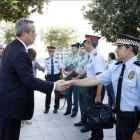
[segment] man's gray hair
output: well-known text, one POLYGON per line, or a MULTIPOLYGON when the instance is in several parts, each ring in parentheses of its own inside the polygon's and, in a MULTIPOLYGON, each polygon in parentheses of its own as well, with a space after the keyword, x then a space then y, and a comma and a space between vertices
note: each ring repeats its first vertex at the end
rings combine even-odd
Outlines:
POLYGON ((96 48, 98 44, 99 43, 95 41, 91 41, 92 45, 92 46, 96 48))
POLYGON ((34 22, 26 18, 23 18, 19 19, 16 23, 15 28, 16 36, 20 37, 21 36, 23 31, 27 32, 28 34, 30 31, 30 27, 29 23, 34 23, 34 22))

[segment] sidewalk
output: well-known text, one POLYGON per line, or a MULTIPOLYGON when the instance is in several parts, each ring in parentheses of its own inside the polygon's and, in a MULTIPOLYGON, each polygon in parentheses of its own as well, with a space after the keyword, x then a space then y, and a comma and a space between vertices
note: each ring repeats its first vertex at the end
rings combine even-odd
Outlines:
MULTIPOLYGON (((82 127, 76 127, 75 128, 74 123, 79 122, 80 118, 80 111, 79 111, 77 116, 73 118, 68 115, 69 116, 64 116, 63 114, 65 111, 65 109, 58 111, 57 115, 53 113, 54 99, 54 95, 52 98, 51 106, 50 110, 48 114, 44 114, 44 110, 45 94, 35 91, 35 108, 34 115, 32 119, 32 124, 30 125, 24 124, 24 126, 25 127, 21 128, 20 140, 81 140, 89 138, 91 132, 83 133, 79 132, 82 127)), ((110 129, 108 130, 104 130, 104 140, 115 140, 115 129, 110 129)), ((62 107, 64 103, 64 99, 61 99, 60 106, 61 107, 62 107)), ((105 97, 104 102, 108 101, 107 100, 107 97, 105 97)), ((65 107, 66 109, 66 104, 65 107)))
MULTIPOLYGON (((44 114, 45 94, 35 91, 35 107, 34 114, 32 119, 32 123, 31 125, 27 124, 24 124, 24 126, 21 130, 20 136, 20 140, 81 140, 90 138, 90 136, 91 132, 81 133, 80 130, 83 127, 75 127, 74 124, 75 123, 80 121, 80 111, 78 111, 78 115, 77 116, 73 118, 69 115, 68 116, 64 116, 63 114, 66 110, 67 103, 64 108, 64 109, 57 111, 59 112, 55 114, 53 113, 54 99, 54 94, 51 95, 53 95, 52 97, 51 106, 50 110, 48 114, 44 114)), ((115 140, 115 128, 112 129, 104 130, 104 140, 115 140)), ((64 99, 61 99, 60 105, 60 109, 62 107, 64 103, 64 99)), ((104 103, 107 103, 107 96, 105 96, 104 103)))

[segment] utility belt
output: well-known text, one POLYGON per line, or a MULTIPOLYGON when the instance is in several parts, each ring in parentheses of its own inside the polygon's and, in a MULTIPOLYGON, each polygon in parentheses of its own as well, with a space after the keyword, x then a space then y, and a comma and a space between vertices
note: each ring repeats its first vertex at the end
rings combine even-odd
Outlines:
POLYGON ((47 77, 51 78, 55 77, 60 76, 60 73, 57 74, 52 75, 48 75, 50 74, 45 75, 45 79, 47 80, 47 77))
POLYGON ((50 77, 60 76, 60 73, 52 75, 47 74, 47 75, 45 76, 50 77))
POLYGON ((125 118, 131 119, 135 119, 135 112, 130 112, 126 111, 128 112, 122 112, 121 110, 121 112, 117 114, 117 115, 121 116, 125 118))

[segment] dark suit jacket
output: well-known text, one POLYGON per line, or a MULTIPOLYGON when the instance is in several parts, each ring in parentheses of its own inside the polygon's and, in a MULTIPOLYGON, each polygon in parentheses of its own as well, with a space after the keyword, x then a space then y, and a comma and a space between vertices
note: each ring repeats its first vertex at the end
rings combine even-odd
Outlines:
POLYGON ((47 94, 51 94, 52 91, 54 86, 54 83, 46 81, 44 81, 34 77, 32 69, 32 63, 29 58, 28 54, 25 49, 23 45, 20 41, 16 39, 8 45, 3 53, 1 64, 0 75, 0 115, 14 119, 21 120, 27 120, 32 118, 34 107, 34 90, 37 90, 47 94))

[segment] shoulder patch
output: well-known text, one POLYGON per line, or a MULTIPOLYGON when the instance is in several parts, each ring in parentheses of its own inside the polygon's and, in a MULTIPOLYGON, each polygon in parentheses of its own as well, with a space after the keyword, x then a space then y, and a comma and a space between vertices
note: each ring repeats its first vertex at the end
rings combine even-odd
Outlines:
POLYGON ((97 51, 95 51, 93 55, 96 56, 97 55, 97 51))
POLYGON ((140 67, 140 60, 136 61, 135 60, 134 64, 140 67))
POLYGON ((115 65, 118 65, 122 63, 122 61, 118 61, 120 62, 115 63, 115 65))

